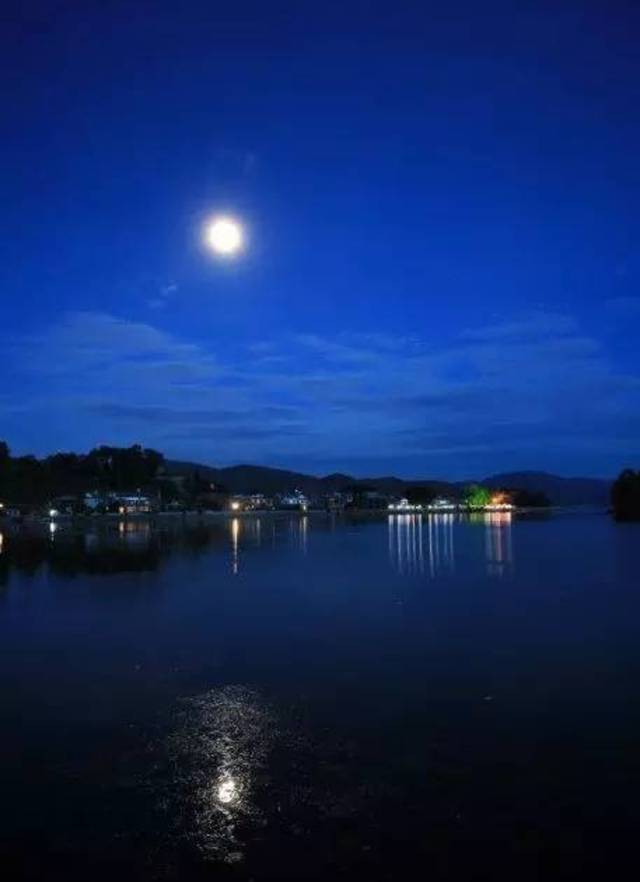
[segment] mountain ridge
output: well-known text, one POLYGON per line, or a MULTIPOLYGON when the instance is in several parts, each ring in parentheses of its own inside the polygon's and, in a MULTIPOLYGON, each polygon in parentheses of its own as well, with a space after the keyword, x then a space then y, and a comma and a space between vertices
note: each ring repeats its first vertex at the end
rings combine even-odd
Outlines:
POLYGON ((554 505, 604 505, 608 503, 612 481, 607 479, 582 477, 566 477, 543 471, 529 470, 493 474, 484 478, 465 481, 448 481, 440 479, 404 479, 393 476, 358 478, 338 472, 322 476, 316 476, 290 470, 257 465, 241 464, 225 467, 218 467, 178 460, 166 460, 166 471, 172 474, 187 475, 197 471, 203 478, 227 486, 230 491, 236 493, 260 492, 269 495, 298 489, 309 495, 318 495, 343 490, 349 486, 371 486, 388 493, 401 493, 409 487, 430 485, 439 493, 457 495, 468 483, 479 483, 491 488, 518 489, 545 493, 554 505))

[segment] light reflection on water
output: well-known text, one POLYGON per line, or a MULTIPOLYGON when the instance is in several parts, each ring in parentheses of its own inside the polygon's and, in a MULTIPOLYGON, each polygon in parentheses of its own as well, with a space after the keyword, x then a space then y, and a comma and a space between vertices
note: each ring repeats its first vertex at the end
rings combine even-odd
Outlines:
MULTIPOLYGON (((251 544, 258 549, 263 545, 263 527, 262 518, 258 517, 245 518, 233 517, 228 522, 229 535, 231 550, 231 571, 233 575, 238 575, 241 569, 240 562, 241 552, 251 544)), ((306 514, 285 520, 284 527, 271 518, 267 522, 267 532, 271 532, 271 545, 275 548, 285 537, 289 544, 299 549, 306 556, 308 552, 309 528, 309 518, 306 514)))
POLYGON ((415 575, 427 572, 432 579, 437 575, 455 571, 456 565, 454 536, 456 527, 467 525, 481 525, 485 527, 485 540, 484 553, 488 574, 501 576, 509 570, 513 563, 513 555, 511 534, 512 512, 480 512, 461 516, 450 513, 432 513, 425 518, 420 514, 396 514, 388 516, 388 551, 391 564, 402 575, 415 575))
POLYGON ((445 569, 452 572, 455 568, 454 535, 453 531, 454 517, 453 513, 442 513, 440 514, 429 514, 428 519, 429 541, 429 557, 430 573, 433 578, 437 572, 445 569))
POLYGON ((423 538, 422 529, 422 514, 398 514, 388 516, 389 555, 392 563, 400 574, 415 574, 424 572, 423 538))
POLYGON ((230 523, 232 547, 232 574, 237 575, 239 571, 239 547, 240 525, 240 521, 238 517, 233 517, 230 523))
POLYGON ((120 540, 125 546, 134 548, 146 546, 149 542, 152 531, 151 524, 147 521, 136 521, 122 520, 118 522, 118 535, 120 540))
POLYGON ((485 514, 485 522, 486 528, 485 539, 487 570, 490 575, 503 575, 511 566, 513 562, 511 532, 512 512, 492 512, 485 514))
POLYGON ((296 704, 272 705, 254 688, 236 685, 215 689, 186 700, 171 734, 161 742, 161 757, 150 783, 156 794, 156 804, 162 810, 175 837, 207 862, 237 865, 251 858, 251 848, 267 837, 313 837, 315 831, 354 825, 376 806, 395 796, 398 781, 388 771, 388 759, 367 758, 363 769, 354 738, 345 736, 337 719, 319 730, 308 727, 296 704))
POLYGON ((82 572, 103 573, 159 570, 173 556, 188 552, 196 555, 218 552, 226 554, 230 575, 252 577, 243 570, 253 549, 290 548, 308 555, 314 526, 311 516, 234 517, 211 521, 191 519, 188 523, 176 518, 157 521, 123 518, 102 520, 81 529, 70 521, 64 522, 51 521, 31 523, 23 527, 10 526, 3 530, 1 554, 7 576, 13 568, 23 568, 30 572, 37 567, 46 566, 59 573, 82 572))
POLYGON ((262 817, 256 801, 256 789, 266 784, 266 766, 269 752, 276 736, 273 714, 257 692, 245 687, 231 686, 208 692, 185 701, 178 728, 167 740, 173 771, 174 799, 177 803, 176 816, 181 819, 181 834, 187 837, 206 858, 233 863, 243 859, 243 837, 240 831, 242 825, 259 823, 262 817))
MULTIPOLYGON (((614 805, 623 805, 636 762, 632 749, 620 762, 620 791, 609 791, 610 763, 603 764, 601 726, 582 750, 573 750, 572 732, 588 733, 595 701, 634 709, 633 687, 617 692, 617 672, 635 649, 629 599, 635 596, 635 535, 591 518, 519 521, 507 514, 386 516, 361 524, 355 517, 239 518, 176 528, 104 522, 76 535, 61 523, 52 543, 46 522, 36 535, 5 526, 0 565, 0 611, 4 613, 3 720, 10 721, 5 768, 15 767, 15 798, 7 799, 3 827, 19 831, 11 858, 32 847, 36 825, 63 848, 51 873, 48 853, 38 859, 39 878, 62 877, 73 861, 72 876, 104 879, 112 868, 140 863, 139 879, 248 879, 411 878, 410 862, 448 867, 460 852, 474 853, 481 838, 496 855, 524 829, 545 836, 552 823, 561 831, 569 804, 601 817, 602 801, 593 777, 614 805), (611 676, 603 679, 603 616, 612 615, 608 662, 611 676), (515 553, 518 557, 517 603, 505 591, 515 553), (35 770, 19 771, 25 743, 38 759, 35 770), (575 592, 539 591, 541 577, 553 585, 579 584, 575 592), (537 746, 553 744, 559 730, 568 733, 554 754, 537 746), (176 719, 176 695, 203 693, 183 703, 176 719), (231 575, 232 554, 240 556, 238 578, 231 575), (263 690, 220 686, 241 681, 263 690), (620 652, 616 642, 626 633, 629 641, 620 652), (577 652, 585 675, 576 677, 577 652)), ((611 753, 636 734, 627 714, 611 724, 611 753)))

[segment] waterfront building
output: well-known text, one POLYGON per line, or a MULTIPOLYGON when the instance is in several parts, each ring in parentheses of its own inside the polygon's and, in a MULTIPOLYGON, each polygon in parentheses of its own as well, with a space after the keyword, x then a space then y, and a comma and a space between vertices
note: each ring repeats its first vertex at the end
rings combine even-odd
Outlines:
POLYGON ((445 497, 441 496, 435 498, 427 507, 430 512, 451 512, 457 510, 458 506, 457 503, 445 497))
POLYGON ((309 499, 300 490, 296 489, 292 493, 281 496, 279 500, 279 507, 283 509, 293 509, 302 511, 306 511, 309 507, 309 499))
POLYGON ((423 506, 419 504, 411 504, 407 498, 401 498, 400 500, 389 503, 387 507, 390 512, 397 513, 413 513, 422 511, 423 506))
POLYGON ((141 514, 151 513, 155 507, 150 497, 139 494, 131 495, 120 495, 112 494, 111 501, 116 507, 117 513, 122 515, 141 514))

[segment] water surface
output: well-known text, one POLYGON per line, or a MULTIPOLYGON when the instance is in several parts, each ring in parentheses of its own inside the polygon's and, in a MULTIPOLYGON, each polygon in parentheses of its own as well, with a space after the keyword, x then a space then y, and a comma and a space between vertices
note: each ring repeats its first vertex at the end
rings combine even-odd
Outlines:
POLYGON ((193 525, 117 522, 80 533, 64 529, 3 533, 0 557, 1 856, 13 879, 112 879, 117 872, 134 879, 502 879, 577 878, 594 869, 608 872, 633 856, 638 810, 640 722, 639 529, 591 512, 519 517, 395 516, 363 521, 294 516, 235 519, 193 525))

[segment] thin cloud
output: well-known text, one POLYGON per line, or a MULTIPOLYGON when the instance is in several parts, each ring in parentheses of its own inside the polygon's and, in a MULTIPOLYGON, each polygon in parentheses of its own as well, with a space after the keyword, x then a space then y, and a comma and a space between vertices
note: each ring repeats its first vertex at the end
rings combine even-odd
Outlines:
POLYGON ((168 284, 160 286, 155 295, 147 300, 148 306, 152 309, 163 309, 168 306, 174 295, 179 291, 178 283, 172 282, 168 284))
POLYGON ((72 313, 44 332, 13 344, 14 361, 34 391, 26 400, 8 396, 5 414, 19 406, 35 412, 70 448, 78 438, 130 440, 132 434, 154 446, 168 445, 168 453, 231 463, 239 457, 263 461, 276 450, 279 461, 288 456, 353 461, 359 457, 441 457, 452 451, 471 456, 492 448, 514 457, 518 451, 568 448, 585 437, 598 437, 603 451, 629 450, 637 438, 638 424, 630 415, 640 412, 640 377, 619 371, 599 341, 584 334, 571 316, 539 313, 466 331, 438 344, 404 336, 356 334, 297 334, 277 340, 255 340, 217 353, 212 347, 187 341, 150 323, 128 321, 105 313, 72 313))
POLYGON ((622 318, 629 317, 635 317, 640 315, 640 297, 634 296, 621 296, 607 299, 604 303, 605 308, 610 312, 615 315, 622 318))
POLYGON ((573 334, 577 333, 577 324, 573 318, 565 315, 553 313, 538 312, 516 321, 505 321, 477 328, 472 328, 462 331, 459 336, 461 340, 473 342, 501 342, 536 339, 542 337, 555 337, 573 334))

